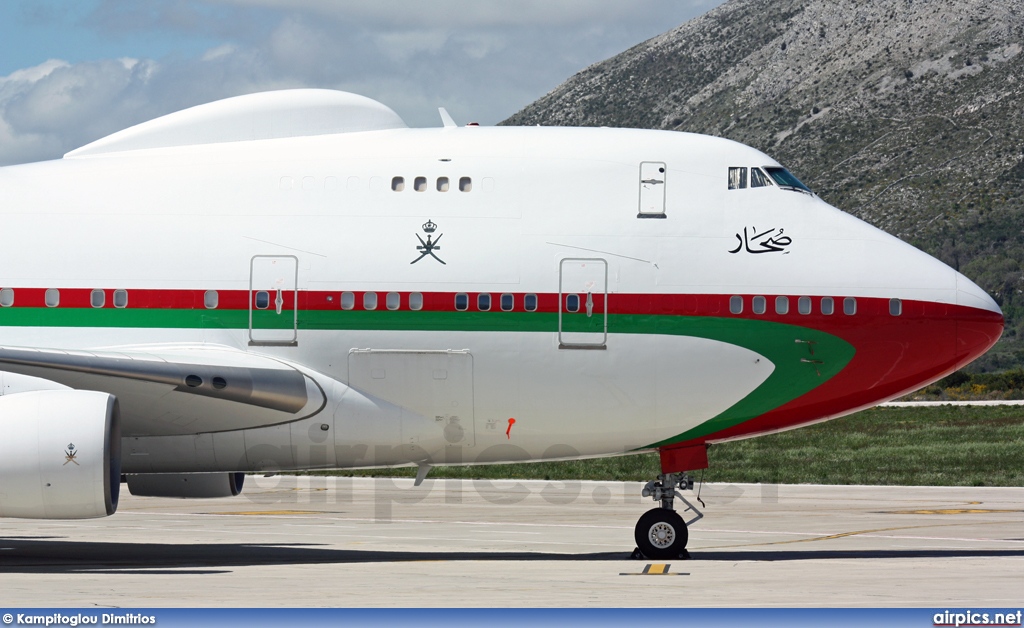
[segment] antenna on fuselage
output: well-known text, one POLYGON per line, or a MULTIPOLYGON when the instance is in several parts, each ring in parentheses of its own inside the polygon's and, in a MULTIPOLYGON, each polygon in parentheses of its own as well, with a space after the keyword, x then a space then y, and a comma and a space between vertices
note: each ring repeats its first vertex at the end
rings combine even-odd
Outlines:
POLYGON ((438 110, 445 128, 454 127, 458 126, 450 115, 444 107, 439 107, 438 110))

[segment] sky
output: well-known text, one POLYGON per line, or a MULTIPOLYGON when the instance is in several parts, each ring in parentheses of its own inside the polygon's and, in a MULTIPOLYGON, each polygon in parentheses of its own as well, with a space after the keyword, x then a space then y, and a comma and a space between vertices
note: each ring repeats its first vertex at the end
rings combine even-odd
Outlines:
POLYGON ((338 89, 366 95, 393 108, 411 126, 440 126, 437 108, 443 105, 458 123, 495 124, 548 92, 577 71, 664 32, 719 5, 723 0, 184 0, 3 0, 0 4, 0 165, 52 159, 105 135, 161 115, 214 100, 258 91, 302 87, 338 89))

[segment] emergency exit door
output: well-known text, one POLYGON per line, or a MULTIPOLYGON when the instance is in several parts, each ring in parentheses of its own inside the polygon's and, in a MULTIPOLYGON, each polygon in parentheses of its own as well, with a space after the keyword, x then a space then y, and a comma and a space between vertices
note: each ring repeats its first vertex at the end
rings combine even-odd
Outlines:
POLYGON ((249 345, 292 346, 297 345, 297 283, 298 259, 294 256, 281 256, 257 255, 252 258, 251 263, 249 298, 249 345))
POLYGON ((606 349, 608 321, 607 304, 607 262, 599 258, 566 258, 560 262, 559 295, 559 349, 606 349))

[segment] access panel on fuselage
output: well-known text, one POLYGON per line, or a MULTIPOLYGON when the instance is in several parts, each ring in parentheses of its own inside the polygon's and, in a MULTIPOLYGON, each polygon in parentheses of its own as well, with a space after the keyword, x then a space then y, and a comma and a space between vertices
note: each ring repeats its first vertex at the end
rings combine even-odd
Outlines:
POLYGON ((365 350, 350 350, 348 362, 349 370, 349 385, 356 390, 399 406, 403 409, 401 424, 402 445, 418 446, 433 456, 447 447, 472 447, 475 443, 474 408, 473 355, 463 350, 365 350))

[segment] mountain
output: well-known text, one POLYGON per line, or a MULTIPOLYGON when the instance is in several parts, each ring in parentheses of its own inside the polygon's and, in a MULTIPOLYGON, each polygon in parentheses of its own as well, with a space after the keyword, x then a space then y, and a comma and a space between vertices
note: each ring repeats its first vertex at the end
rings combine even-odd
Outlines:
POLYGON ((704 15, 584 70, 502 124, 638 127, 697 132, 730 138, 758 148, 779 160, 828 202, 894 234, 945 261, 979 283, 997 299, 1008 319, 1004 336, 995 349, 972 367, 976 370, 1000 370, 1024 364, 1024 54, 1024 0, 970 0, 941 4, 915 0, 732 0, 704 15))

